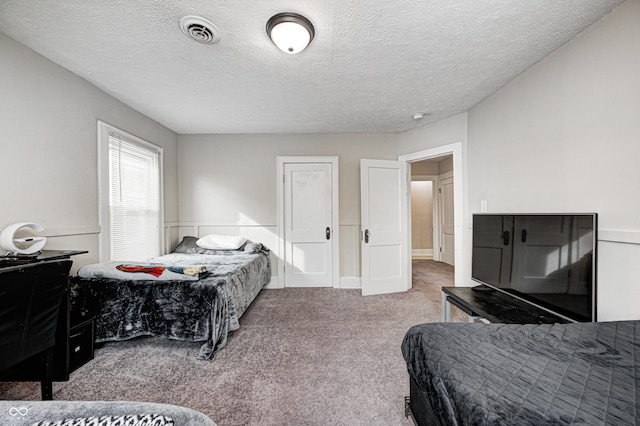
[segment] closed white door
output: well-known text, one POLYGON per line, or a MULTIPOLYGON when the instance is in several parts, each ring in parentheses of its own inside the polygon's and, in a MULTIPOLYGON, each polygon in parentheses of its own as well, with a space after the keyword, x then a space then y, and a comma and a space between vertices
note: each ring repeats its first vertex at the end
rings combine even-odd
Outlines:
POLYGON ((361 164, 361 224, 362 228, 361 241, 362 265, 362 295, 368 295, 406 291, 409 287, 408 278, 407 216, 408 196, 406 166, 404 162, 362 159, 361 164))
POLYGON ((332 287, 333 266, 332 237, 333 232, 332 215, 332 196, 331 163, 285 163, 284 168, 284 187, 285 287, 332 287))
POLYGON ((440 180, 439 189, 439 206, 440 210, 439 214, 440 222, 440 261, 453 265, 455 262, 455 232, 454 209, 454 193, 453 176, 440 180))

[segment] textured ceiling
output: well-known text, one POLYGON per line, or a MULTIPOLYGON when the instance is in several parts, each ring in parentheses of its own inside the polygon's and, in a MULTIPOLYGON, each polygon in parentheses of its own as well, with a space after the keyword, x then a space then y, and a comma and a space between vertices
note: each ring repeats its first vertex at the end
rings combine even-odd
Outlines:
POLYGON ((432 0, 428 1, 390 0, 365 1, 345 0, 282 0, 262 1, 240 0, 165 0, 143 1, 117 0, 0 0, 0 31, 87 80, 132 107, 181 134, 198 133, 397 133, 468 110, 622 2, 618 0, 432 0), (316 28, 315 38, 307 49, 296 56, 283 53, 268 40, 264 25, 273 14, 286 11, 302 13, 316 28), (208 46, 188 38, 180 31, 179 20, 186 15, 199 15, 213 22, 220 30, 221 42, 208 46), (411 115, 418 110, 427 113, 424 119, 415 122, 411 115))

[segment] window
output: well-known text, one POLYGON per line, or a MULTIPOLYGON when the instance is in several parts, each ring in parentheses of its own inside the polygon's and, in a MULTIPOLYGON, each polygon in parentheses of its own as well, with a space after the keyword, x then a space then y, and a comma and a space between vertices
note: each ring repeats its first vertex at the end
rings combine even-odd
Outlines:
POLYGON ((101 260, 141 261, 160 254, 162 243, 162 200, 161 179, 162 149, 138 138, 104 123, 99 123, 100 170, 101 234, 101 260))

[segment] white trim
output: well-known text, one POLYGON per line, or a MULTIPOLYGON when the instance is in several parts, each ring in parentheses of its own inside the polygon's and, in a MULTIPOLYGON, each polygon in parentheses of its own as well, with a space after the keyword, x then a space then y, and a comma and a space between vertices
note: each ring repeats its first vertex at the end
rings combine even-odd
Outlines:
POLYGON ((434 249, 412 249, 412 257, 429 257, 433 258, 434 253, 434 249))
POLYGON ((454 173, 450 171, 448 172, 443 173, 439 175, 438 176, 439 180, 442 180, 450 178, 454 178, 454 173))
POLYGON ((109 234, 110 230, 109 221, 109 183, 108 179, 109 173, 109 156, 108 152, 109 146, 109 133, 111 132, 122 135, 132 141, 156 151, 158 155, 159 188, 159 245, 158 249, 160 254, 164 253, 165 248, 164 203, 164 163, 163 148, 99 120, 97 121, 98 169, 98 192, 99 214, 99 225, 101 229, 99 236, 98 254, 100 262, 108 261, 109 245, 109 234))
POLYGON ((90 235, 99 234, 102 228, 98 225, 93 226, 78 226, 74 227, 52 228, 46 228, 41 235, 48 238, 57 237, 71 236, 82 235, 90 235))
POLYGON ((339 267, 340 263, 339 252, 340 230, 339 215, 339 156, 277 156, 277 224, 279 245, 278 246, 278 276, 281 278, 277 284, 278 288, 284 288, 284 258, 285 246, 284 223, 284 165, 287 163, 331 163, 332 196, 332 245, 333 261, 332 288, 340 288, 340 282, 339 267))
POLYGON ((598 230, 598 241, 602 241, 618 243, 635 244, 640 244, 640 231, 631 231, 609 230, 598 230))
POLYGON ((278 223, 274 224, 257 224, 255 223, 247 224, 243 222, 216 222, 194 221, 187 221, 183 222, 179 222, 165 223, 165 226, 194 227, 198 229, 202 227, 232 227, 253 228, 276 227, 278 223))
MULTIPOLYGON (((460 155, 462 154, 462 142, 455 142, 450 144, 437 147, 408 154, 401 155, 398 157, 398 161, 415 162, 423 160, 438 158, 457 153, 460 155)), ((455 162, 455 157, 454 160, 454 172, 456 171, 455 162)), ((462 160, 460 157, 460 162, 462 160)))
POLYGON ((280 285, 278 276, 272 274, 270 282, 266 284, 263 288, 264 289, 276 289, 283 288, 283 284, 282 286, 280 285))
POLYGON ((340 280, 340 288, 343 289, 361 289, 362 287, 361 278, 357 277, 341 277, 340 280))
MULTIPOLYGON (((464 176, 462 152, 462 142, 453 143, 417 152, 399 156, 397 160, 409 163, 449 155, 453 155, 454 193, 454 224, 455 234, 454 238, 455 244, 455 264, 457 269, 462 268, 465 264, 463 260, 464 256, 463 241, 464 195, 464 176)), ((464 286, 462 270, 458 270, 454 275, 454 286, 464 286)), ((411 262, 408 262, 409 274, 411 278, 411 262)), ((410 236, 409 238, 409 251, 411 246, 410 236)))

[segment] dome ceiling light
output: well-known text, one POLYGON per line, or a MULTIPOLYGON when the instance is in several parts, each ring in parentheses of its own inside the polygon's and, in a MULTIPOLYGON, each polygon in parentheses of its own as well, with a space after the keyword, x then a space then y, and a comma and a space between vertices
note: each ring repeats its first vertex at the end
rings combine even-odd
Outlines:
POLYGON ((275 15, 268 20, 266 27, 267 33, 274 44, 282 51, 289 54, 295 54, 300 52, 306 48, 309 43, 313 40, 315 33, 312 23, 306 18, 298 14, 292 13, 281 13, 275 15))

